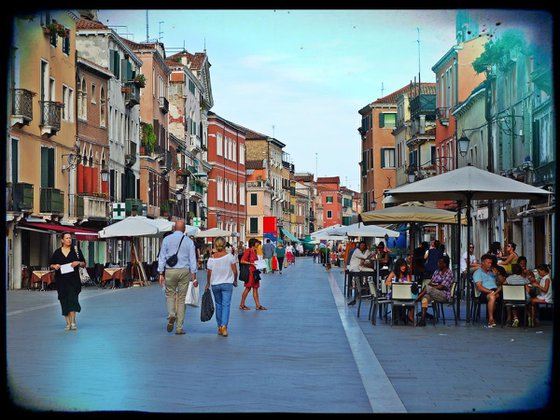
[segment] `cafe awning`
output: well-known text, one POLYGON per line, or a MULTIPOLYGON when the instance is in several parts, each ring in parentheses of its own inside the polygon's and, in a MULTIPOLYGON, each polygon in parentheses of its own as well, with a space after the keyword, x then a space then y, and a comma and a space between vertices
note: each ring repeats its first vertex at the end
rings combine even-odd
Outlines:
POLYGON ((19 229, 27 230, 50 234, 55 233, 68 232, 74 235, 78 241, 96 241, 101 240, 96 231, 78 227, 54 224, 43 222, 29 222, 21 221, 18 225, 19 229))
POLYGON ((281 230, 285 237, 287 237, 291 240, 290 241, 299 243, 301 241, 298 239, 288 231, 285 228, 281 227, 281 230))

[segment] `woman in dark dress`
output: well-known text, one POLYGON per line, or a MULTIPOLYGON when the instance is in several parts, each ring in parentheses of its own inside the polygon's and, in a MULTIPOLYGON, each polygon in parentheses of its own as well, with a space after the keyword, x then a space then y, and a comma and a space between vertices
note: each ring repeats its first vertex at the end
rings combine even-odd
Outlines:
POLYGON ((72 238, 70 233, 64 232, 61 237, 62 246, 55 250, 50 260, 50 268, 55 270, 55 282, 62 310, 62 314, 65 318, 66 322, 65 330, 76 330, 76 312, 80 312, 81 308, 78 300, 78 296, 81 290, 81 284, 78 267, 86 267, 85 259, 80 251, 78 256, 76 250, 72 245, 72 238), (62 274, 61 266, 65 264, 70 264, 72 271, 62 274))

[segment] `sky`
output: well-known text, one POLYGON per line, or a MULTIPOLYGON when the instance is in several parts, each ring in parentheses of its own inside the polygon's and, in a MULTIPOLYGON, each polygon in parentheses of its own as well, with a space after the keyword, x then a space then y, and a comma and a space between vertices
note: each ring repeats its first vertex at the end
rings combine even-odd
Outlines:
MULTIPOLYGON (((98 19, 123 36, 137 42, 146 41, 146 25, 148 21, 149 40, 163 42, 168 56, 184 48, 191 53, 206 51, 211 65, 210 73, 214 106, 211 111, 230 121, 275 138, 283 143, 297 172, 309 172, 319 176, 339 176, 341 184, 360 192, 361 139, 357 129, 361 124, 359 110, 370 103, 399 89, 419 77, 422 82, 435 82, 435 76, 431 68, 455 43, 455 26, 456 10, 322 10, 318 9, 204 10, 149 10, 146 22, 146 10, 114 10, 99 10, 98 19)), ((469 11, 479 17, 479 28, 497 35, 509 28, 519 27, 532 39, 550 48, 552 17, 544 11, 530 10, 500 10, 487 9, 469 11)))

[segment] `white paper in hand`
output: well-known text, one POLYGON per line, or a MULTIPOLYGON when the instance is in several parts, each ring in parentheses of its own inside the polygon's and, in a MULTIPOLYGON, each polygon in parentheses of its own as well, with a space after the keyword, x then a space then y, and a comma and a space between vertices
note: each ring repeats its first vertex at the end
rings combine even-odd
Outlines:
POLYGON ((267 267, 266 261, 263 259, 259 259, 255 261, 256 265, 256 268, 260 270, 266 269, 267 267))
POLYGON ((62 274, 66 274, 74 271, 74 268, 73 268, 71 263, 67 263, 60 266, 61 275, 62 274))

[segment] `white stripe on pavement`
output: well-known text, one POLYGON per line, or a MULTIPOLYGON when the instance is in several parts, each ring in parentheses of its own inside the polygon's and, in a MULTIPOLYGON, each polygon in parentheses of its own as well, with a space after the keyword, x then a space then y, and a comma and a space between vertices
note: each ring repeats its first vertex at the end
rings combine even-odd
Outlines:
POLYGON ((354 314, 348 310, 346 301, 331 271, 329 271, 328 276, 331 289, 338 311, 344 329, 355 361, 357 366, 373 412, 390 413, 400 413, 407 412, 402 402, 375 355, 363 333, 354 314))

